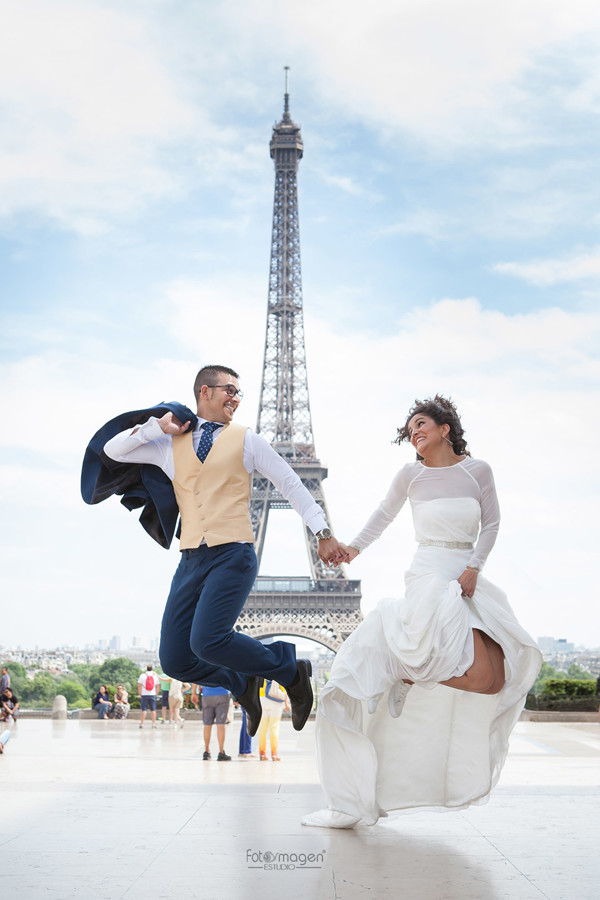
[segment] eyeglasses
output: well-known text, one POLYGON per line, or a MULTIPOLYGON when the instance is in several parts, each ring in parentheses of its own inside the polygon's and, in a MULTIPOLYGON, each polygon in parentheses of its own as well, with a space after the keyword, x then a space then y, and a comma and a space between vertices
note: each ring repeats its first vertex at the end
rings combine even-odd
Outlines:
POLYGON ((240 401, 243 399, 243 392, 239 389, 235 388, 233 384, 222 385, 216 384, 218 385, 207 385, 208 387, 215 388, 220 388, 226 391, 229 397, 233 397, 237 396, 240 401))

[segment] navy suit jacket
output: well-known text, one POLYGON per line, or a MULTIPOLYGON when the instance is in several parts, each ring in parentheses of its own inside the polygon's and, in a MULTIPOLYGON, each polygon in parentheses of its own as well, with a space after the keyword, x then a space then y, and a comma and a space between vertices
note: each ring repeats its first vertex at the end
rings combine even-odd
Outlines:
POLYGON ((191 420, 190 429, 195 428, 198 418, 188 407, 176 402, 163 402, 152 408, 123 413, 102 426, 91 439, 85 453, 81 476, 81 491, 84 501, 89 504, 96 504, 113 495, 122 495, 121 503, 129 510, 143 508, 138 520, 146 532, 163 547, 168 549, 174 536, 179 512, 171 480, 159 467, 151 464, 123 463, 112 460, 103 451, 104 445, 116 434, 144 423, 152 416, 161 417, 170 410, 181 423, 191 420))

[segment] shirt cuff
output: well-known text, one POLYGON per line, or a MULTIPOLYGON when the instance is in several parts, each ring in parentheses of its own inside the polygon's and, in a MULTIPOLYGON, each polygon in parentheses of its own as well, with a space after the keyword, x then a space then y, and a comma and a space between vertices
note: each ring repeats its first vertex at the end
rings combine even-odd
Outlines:
POLYGON ((322 514, 315 514, 315 515, 308 517, 306 521, 307 526, 311 529, 314 535, 315 535, 322 530, 328 527, 327 521, 322 514))
POLYGON ((135 434, 131 433, 130 437, 137 439, 142 443, 150 442, 163 435, 164 433, 158 422, 157 418, 153 416, 148 419, 148 421, 139 427, 135 434))

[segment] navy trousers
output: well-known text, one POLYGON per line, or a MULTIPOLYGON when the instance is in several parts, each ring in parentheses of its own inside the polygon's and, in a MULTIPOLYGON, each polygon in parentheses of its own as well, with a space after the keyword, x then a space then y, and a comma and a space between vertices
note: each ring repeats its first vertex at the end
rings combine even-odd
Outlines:
POLYGON ((257 560, 252 544, 228 543, 211 547, 204 544, 198 548, 182 551, 180 562, 173 579, 162 622, 159 656, 164 672, 174 678, 192 683, 224 687, 238 697, 245 692, 248 675, 260 675, 288 686, 296 674, 295 644, 279 641, 265 645, 247 635, 234 631, 234 626, 254 582, 257 570, 257 560))
POLYGON ((251 754, 252 745, 250 737, 247 730, 247 719, 245 710, 242 710, 242 721, 239 739, 239 754, 251 754))

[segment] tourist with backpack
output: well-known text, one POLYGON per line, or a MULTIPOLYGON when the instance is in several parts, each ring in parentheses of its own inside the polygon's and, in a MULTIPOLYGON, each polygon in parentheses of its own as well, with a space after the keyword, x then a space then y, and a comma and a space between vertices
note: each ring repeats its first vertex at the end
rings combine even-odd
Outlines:
POLYGON ((141 717, 139 728, 143 727, 147 710, 149 709, 153 728, 156 728, 156 716, 157 694, 160 687, 160 679, 158 675, 154 673, 152 665, 148 665, 145 673, 141 674, 138 680, 138 696, 140 697, 141 717))

